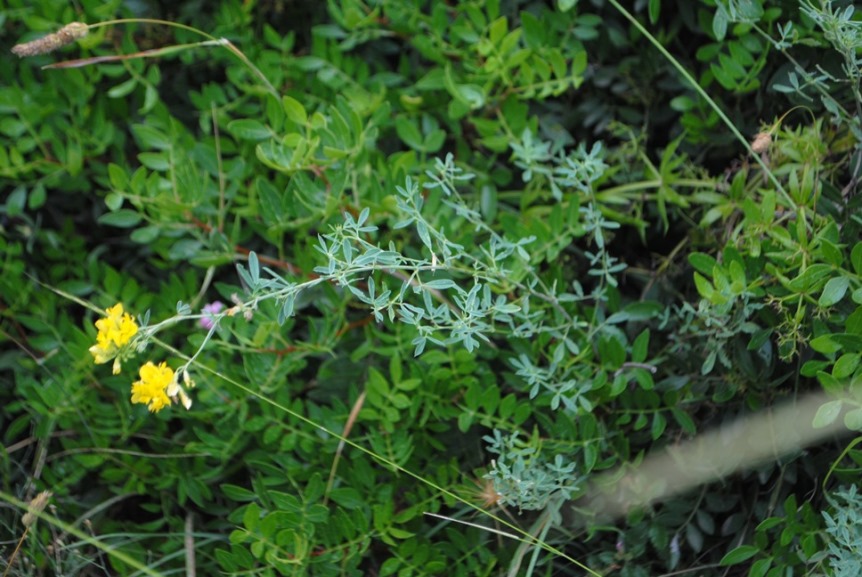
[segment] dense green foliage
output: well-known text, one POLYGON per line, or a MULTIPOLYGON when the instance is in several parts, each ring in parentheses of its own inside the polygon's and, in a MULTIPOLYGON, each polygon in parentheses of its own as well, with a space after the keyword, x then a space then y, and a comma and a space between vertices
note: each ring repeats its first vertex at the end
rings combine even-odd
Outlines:
POLYGON ((0 551, 11 575, 201 574, 206 575, 653 575, 689 571, 702 575, 857 575, 862 503, 854 485, 862 455, 848 435, 739 466, 733 475, 608 518, 588 499, 595 485, 617 479, 652 452, 811 393, 826 394, 813 424, 862 432, 862 200, 856 189, 862 166, 862 21, 845 2, 739 0, 613 1, 230 0, 182 2, 7 0, 0 13, 5 50, 81 21, 91 25, 87 36, 50 54, 0 59, 0 232, 0 448, 0 531, 0 551), (180 402, 153 413, 134 398, 157 377, 139 370, 146 362, 164 363, 168 394, 180 402), (138 333, 106 342, 105 311, 119 303, 134 317, 138 333), (43 490, 54 492, 48 518, 23 521, 21 508, 43 490))

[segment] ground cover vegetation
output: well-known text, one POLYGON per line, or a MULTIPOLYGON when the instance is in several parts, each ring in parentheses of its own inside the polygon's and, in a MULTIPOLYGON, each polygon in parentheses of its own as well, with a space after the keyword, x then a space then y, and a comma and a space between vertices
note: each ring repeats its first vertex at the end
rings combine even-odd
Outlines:
POLYGON ((862 204, 857 189, 862 163, 862 18, 849 2, 821 0, 555 0, 425 1, 421 0, 3 1, 0 71, 0 260, 0 556, 3 575, 653 575, 856 576, 862 568, 859 432, 862 428, 862 204), (776 424, 741 436, 733 423, 775 414, 776 424), (636 474, 667 448, 665 479, 636 474))

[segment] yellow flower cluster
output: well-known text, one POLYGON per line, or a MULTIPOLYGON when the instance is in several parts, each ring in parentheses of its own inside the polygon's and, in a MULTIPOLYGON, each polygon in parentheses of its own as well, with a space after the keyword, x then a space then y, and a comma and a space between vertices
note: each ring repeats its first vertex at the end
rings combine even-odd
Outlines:
POLYGON ((168 393, 169 386, 176 385, 174 378, 174 371, 163 362, 157 366, 152 362, 148 362, 139 370, 140 380, 133 383, 131 402, 136 403, 146 403, 150 412, 157 412, 171 403, 168 393))
MULTIPOLYGON (((157 412, 177 401, 182 403, 187 410, 191 407, 191 400, 178 382, 177 375, 164 361, 157 365, 149 361, 139 369, 140 380, 133 382, 131 402, 146 404, 150 412, 157 412)), ((113 307, 106 310, 107 316, 96 321, 95 325, 98 330, 97 343, 89 349, 97 365, 114 359, 113 373, 118 374, 121 370, 121 358, 128 357, 129 350, 126 346, 138 332, 138 326, 130 315, 124 312, 123 305, 119 303, 113 307)), ((194 383, 189 377, 187 370, 182 370, 185 385, 193 387, 194 383)))
POLYGON ((102 364, 116 358, 113 368, 113 373, 118 374, 122 368, 118 356, 122 347, 126 345, 138 331, 138 326, 134 320, 128 313, 124 313, 123 305, 120 303, 111 308, 106 309, 107 317, 97 320, 95 324, 98 330, 97 339, 97 344, 89 349, 97 364, 102 364))

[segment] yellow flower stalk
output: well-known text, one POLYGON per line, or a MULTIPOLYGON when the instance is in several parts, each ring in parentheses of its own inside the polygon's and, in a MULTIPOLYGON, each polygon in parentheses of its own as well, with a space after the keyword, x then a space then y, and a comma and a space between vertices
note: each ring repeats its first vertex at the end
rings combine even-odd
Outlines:
MULTIPOLYGON (((95 363, 102 364, 116 358, 121 348, 129 342, 138 331, 138 326, 134 320, 129 314, 124 312, 123 305, 119 303, 113 307, 106 310, 107 316, 96 321, 95 325, 98 330, 97 339, 97 344, 88 349, 94 357, 95 363)), ((122 368, 118 358, 113 364, 113 373, 118 374, 122 368)))
POLYGON ((148 362, 139 369, 140 379, 132 385, 132 403, 146 403, 150 412, 157 412, 171 404, 167 390, 175 385, 175 378, 174 371, 163 362, 156 366, 153 362, 148 362))

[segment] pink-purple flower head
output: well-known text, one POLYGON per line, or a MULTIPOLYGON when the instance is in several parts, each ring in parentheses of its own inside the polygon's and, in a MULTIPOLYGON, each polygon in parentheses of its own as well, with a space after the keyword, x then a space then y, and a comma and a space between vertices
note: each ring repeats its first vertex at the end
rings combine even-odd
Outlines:
POLYGON ((215 323, 214 315, 219 313, 224 309, 224 304, 220 301, 217 300, 205 305, 202 310, 203 317, 199 321, 200 326, 208 330, 212 329, 215 323))

